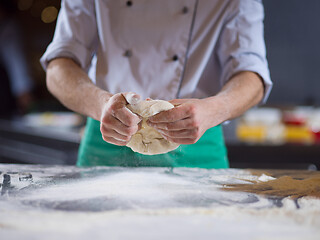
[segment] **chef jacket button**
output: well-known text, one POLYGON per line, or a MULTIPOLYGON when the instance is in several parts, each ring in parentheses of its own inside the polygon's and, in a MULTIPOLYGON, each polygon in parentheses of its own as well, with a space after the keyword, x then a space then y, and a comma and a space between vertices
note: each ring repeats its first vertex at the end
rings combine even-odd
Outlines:
POLYGON ((129 7, 132 6, 132 1, 127 1, 126 5, 129 7))
POLYGON ((173 61, 176 61, 180 58, 176 55, 174 55, 172 58, 173 61))
POLYGON ((182 10, 183 15, 184 14, 187 14, 189 12, 189 8, 185 6, 184 6, 182 10))
POLYGON ((130 50, 126 50, 123 55, 126 57, 131 57, 132 55, 132 51, 130 50))

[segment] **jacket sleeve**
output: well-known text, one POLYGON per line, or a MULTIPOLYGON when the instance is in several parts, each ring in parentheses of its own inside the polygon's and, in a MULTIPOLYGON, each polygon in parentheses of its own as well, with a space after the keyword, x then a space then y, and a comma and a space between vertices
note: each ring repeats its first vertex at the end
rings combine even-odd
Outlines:
POLYGON ((62 0, 61 6, 56 25, 54 36, 52 42, 50 43, 40 61, 45 71, 48 64, 52 59, 62 57, 70 58, 77 62, 81 67, 87 71, 90 65, 91 61, 96 49, 97 35, 97 26, 95 14, 95 6, 94 1, 82 0, 62 0))
POLYGON ((222 68, 222 74, 220 80, 223 86, 234 74, 243 71, 251 71, 257 73, 263 79, 265 87, 264 97, 262 103, 266 101, 270 93, 272 86, 272 80, 271 82, 266 55, 266 49, 264 39, 264 28, 263 24, 264 14, 264 10, 262 2, 257 0, 238 0, 231 3, 236 5, 232 7, 233 11, 230 11, 229 16, 224 25, 218 44, 218 58, 222 68))

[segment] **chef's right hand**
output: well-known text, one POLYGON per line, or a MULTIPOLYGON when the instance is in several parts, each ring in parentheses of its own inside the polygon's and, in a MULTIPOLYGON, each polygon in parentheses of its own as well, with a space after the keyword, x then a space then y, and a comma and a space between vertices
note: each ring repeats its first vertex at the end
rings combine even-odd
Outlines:
POLYGON ((112 96, 105 105, 102 111, 100 121, 100 130, 102 134, 102 137, 106 142, 120 146, 124 146, 128 143, 131 138, 131 136, 137 132, 139 128, 138 124, 142 120, 139 116, 131 112, 126 106, 128 104, 134 104, 140 101, 140 96, 131 92, 126 93, 119 93, 112 96))

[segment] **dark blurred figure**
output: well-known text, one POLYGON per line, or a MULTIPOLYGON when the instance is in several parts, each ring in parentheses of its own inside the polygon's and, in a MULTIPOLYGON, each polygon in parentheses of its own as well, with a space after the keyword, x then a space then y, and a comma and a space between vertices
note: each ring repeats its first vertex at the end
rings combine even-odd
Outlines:
POLYGON ((29 70, 27 65, 23 47, 23 42, 20 29, 14 18, 14 14, 16 11, 16 6, 13 0, 0 0, 0 116, 7 117, 16 113, 21 114, 27 113, 33 102, 33 96, 32 91, 33 87, 33 83, 30 77, 29 70))

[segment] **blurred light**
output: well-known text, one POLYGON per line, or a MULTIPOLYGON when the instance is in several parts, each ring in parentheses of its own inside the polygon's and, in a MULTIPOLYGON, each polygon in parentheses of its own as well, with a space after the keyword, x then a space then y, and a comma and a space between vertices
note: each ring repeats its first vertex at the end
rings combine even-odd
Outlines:
POLYGON ((27 9, 31 8, 32 4, 33 4, 33 0, 19 0, 18 3, 18 9, 22 11, 29 10, 27 9))
POLYGON ((50 7, 47 7, 42 11, 41 16, 41 20, 45 23, 50 23, 56 20, 58 12, 57 8, 53 6, 48 6, 50 7))

